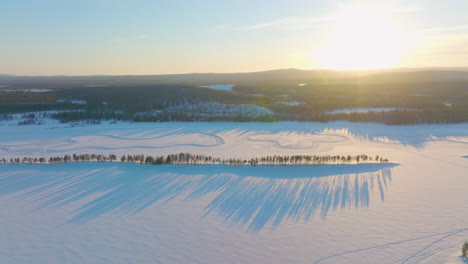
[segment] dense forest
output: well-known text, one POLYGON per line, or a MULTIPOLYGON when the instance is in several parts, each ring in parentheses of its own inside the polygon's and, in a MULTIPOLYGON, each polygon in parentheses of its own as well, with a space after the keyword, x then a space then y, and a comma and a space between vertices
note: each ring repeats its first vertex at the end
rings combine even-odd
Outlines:
POLYGON ((139 122, 168 121, 253 121, 268 122, 284 120, 327 122, 341 120, 356 122, 374 122, 387 124, 452 123, 468 122, 468 72, 431 71, 378 73, 362 76, 346 72, 324 71, 303 71, 291 69, 247 74, 222 74, 150 76, 126 76, 114 77, 110 76, 92 77, 31 77, 25 78, 3 77, 9 86, 0 89, 0 115, 22 112, 56 111, 51 117, 66 122, 81 120, 123 120, 139 122), (345 108, 392 108, 387 111, 377 111, 338 113, 332 111, 345 108), (222 84, 229 83, 233 85, 232 92, 199 87, 203 84, 222 84), (48 89, 43 92, 26 92, 34 88, 48 89), (92 82, 96 85, 81 85, 92 82))
POLYGON ((73 162, 86 162, 90 161, 107 162, 105 161, 113 162, 118 161, 123 162, 158 165, 175 164, 183 164, 187 165, 206 164, 229 165, 249 165, 253 166, 262 165, 309 165, 332 164, 354 164, 374 162, 377 163, 385 163, 389 162, 387 159, 377 155, 373 157, 365 154, 357 155, 301 155, 284 156, 278 155, 247 159, 231 158, 227 159, 218 158, 210 156, 200 155, 195 155, 188 153, 180 153, 161 156, 130 155, 124 155, 119 158, 113 154, 106 155, 98 154, 75 154, 46 158, 42 157, 38 158, 25 157, 21 158, 0 159, 0 163, 50 163, 73 162))

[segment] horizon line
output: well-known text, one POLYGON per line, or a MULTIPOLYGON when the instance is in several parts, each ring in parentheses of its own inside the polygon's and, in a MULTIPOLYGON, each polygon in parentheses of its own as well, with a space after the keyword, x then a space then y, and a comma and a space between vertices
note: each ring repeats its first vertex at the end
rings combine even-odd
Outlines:
POLYGON ((364 69, 358 70, 354 69, 348 70, 341 70, 321 68, 308 69, 294 68, 295 67, 287 68, 282 68, 265 70, 251 71, 227 72, 196 72, 174 73, 160 74, 156 73, 152 74, 88 74, 70 75, 66 74, 46 75, 25 75, 6 73, 0 73, 0 77, 4 76, 25 77, 86 77, 107 76, 111 77, 126 76, 159 76, 182 75, 211 74, 238 74, 259 73, 266 72, 287 70, 308 71, 316 71, 349 72, 354 72, 358 73, 367 72, 388 71, 403 70, 408 70, 425 71, 451 69, 464 69, 462 71, 468 71, 468 66, 445 66, 441 67, 433 66, 426 67, 399 67, 391 68, 369 69, 364 69))

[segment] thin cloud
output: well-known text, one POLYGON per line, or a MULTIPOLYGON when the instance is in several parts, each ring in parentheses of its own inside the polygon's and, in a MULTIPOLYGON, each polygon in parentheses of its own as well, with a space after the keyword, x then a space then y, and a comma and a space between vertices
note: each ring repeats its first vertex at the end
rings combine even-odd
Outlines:
POLYGON ((149 38, 149 35, 145 34, 139 34, 141 35, 131 36, 120 36, 112 38, 111 41, 113 43, 121 43, 128 42, 141 41, 145 40, 149 38))
MULTIPOLYGON (((256 30, 274 28, 301 29, 305 29, 319 26, 328 22, 337 21, 337 14, 331 14, 329 15, 320 16, 304 17, 299 16, 291 17, 287 17, 262 23, 251 25, 242 29, 246 30, 256 30)), ((414 6, 405 6, 407 7, 393 8, 389 8, 385 10, 389 14, 407 13, 420 11, 421 8, 414 6)))
POLYGON ((423 10, 424 9, 418 6, 406 6, 404 7, 391 9, 390 12, 391 13, 408 13, 419 12, 423 10))
POLYGON ((431 32, 437 33, 438 32, 443 32, 462 31, 468 31, 468 25, 456 25, 458 26, 442 27, 437 27, 425 29, 417 30, 416 32, 422 33, 431 32))
POLYGON ((251 25, 244 28, 247 30, 255 30, 271 28, 286 27, 288 28, 293 27, 301 27, 301 28, 317 26, 323 23, 335 20, 335 18, 331 16, 322 16, 318 17, 289 17, 257 24, 251 25))
POLYGON ((456 25, 458 26, 440 27, 426 28, 407 31, 406 34, 409 36, 411 36, 419 42, 434 42, 436 43, 449 40, 449 42, 455 42, 462 39, 468 35, 468 25, 456 25))
POLYGON ((127 38, 123 37, 115 37, 111 39, 111 42, 116 43, 121 43, 127 41, 127 38))
POLYGON ((148 38, 148 35, 146 34, 141 34, 137 36, 136 39, 139 40, 143 40, 148 38))
POLYGON ((220 31, 225 29, 229 27, 228 26, 227 24, 219 24, 221 25, 217 25, 211 28, 211 31, 220 31))
POLYGON ((448 55, 454 55, 467 56, 468 52, 468 35, 456 38, 454 37, 449 37, 442 39, 440 39, 436 42, 430 44, 426 47, 416 53, 425 54, 433 56, 448 55))

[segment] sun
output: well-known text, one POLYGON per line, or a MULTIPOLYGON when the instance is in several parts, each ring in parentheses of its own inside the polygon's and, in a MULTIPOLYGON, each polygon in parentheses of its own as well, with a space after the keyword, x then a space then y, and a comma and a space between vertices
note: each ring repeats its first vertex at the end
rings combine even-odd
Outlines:
POLYGON ((323 46, 318 52, 316 56, 322 68, 340 70, 357 70, 389 68, 397 66, 400 59, 410 48, 410 41, 405 35, 399 24, 392 17, 392 12, 380 8, 365 6, 356 6, 342 9, 338 12, 334 29, 328 36, 323 46))

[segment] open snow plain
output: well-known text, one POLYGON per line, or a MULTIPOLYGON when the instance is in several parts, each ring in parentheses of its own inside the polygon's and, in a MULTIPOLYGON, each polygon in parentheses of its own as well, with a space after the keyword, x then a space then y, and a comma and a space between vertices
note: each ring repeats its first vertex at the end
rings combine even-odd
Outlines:
POLYGON ((391 160, 386 164, 332 165, 315 166, 272 166, 170 165, 160 166, 120 163, 0 164, 0 263, 463 263, 460 253, 462 243, 468 239, 468 124, 399 126, 338 122, 328 124, 289 122, 267 123, 123 123, 73 127, 51 121, 44 125, 34 126, 0 125, 0 158, 23 157, 45 157, 76 153, 157 155, 184 152, 230 158, 301 154, 357 154, 380 155, 391 160))

